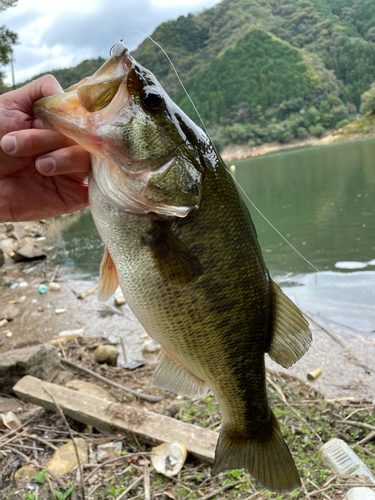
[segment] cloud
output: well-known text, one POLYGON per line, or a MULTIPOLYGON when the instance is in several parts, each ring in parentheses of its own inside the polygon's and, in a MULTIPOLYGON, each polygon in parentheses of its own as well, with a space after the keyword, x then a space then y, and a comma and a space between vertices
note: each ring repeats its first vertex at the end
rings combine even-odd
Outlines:
POLYGON ((110 47, 120 39, 124 37, 124 43, 131 49, 135 48, 144 38, 145 34, 127 33, 135 30, 140 31, 148 35, 154 30, 156 26, 167 19, 175 18, 182 13, 191 10, 187 7, 172 7, 156 8, 150 0, 127 0, 109 8, 108 3, 102 0, 92 11, 77 18, 77 14, 66 12, 52 23, 41 38, 41 43, 50 46, 58 45, 69 50, 78 50, 82 48, 88 48, 95 57, 101 55, 108 55, 110 47))
MULTIPOLYGON (((219 0, 197 0, 193 6, 177 2, 173 4, 158 3, 154 0, 125 0, 111 4, 104 0, 65 0, 64 9, 59 10, 59 5, 47 8, 46 0, 35 0, 31 10, 26 0, 19 0, 20 9, 14 8, 3 12, 7 15, 4 21, 8 28, 19 33, 20 44, 15 47, 16 66, 16 81, 21 82, 42 72, 59 68, 73 66, 85 59, 101 56, 106 58, 113 44, 122 38, 126 46, 132 50, 163 21, 174 19, 191 11, 198 12, 204 8, 214 5, 219 0), (21 3, 26 7, 21 10, 21 3), (139 31, 144 33, 133 33, 139 31)), ((2 69, 9 74, 5 82, 10 83, 9 67, 2 69)))

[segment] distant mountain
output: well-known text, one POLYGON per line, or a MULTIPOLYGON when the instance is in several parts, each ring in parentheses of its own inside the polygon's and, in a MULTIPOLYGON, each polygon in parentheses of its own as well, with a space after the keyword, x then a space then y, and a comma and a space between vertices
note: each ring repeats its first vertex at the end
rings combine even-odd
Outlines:
MULTIPOLYGON (((222 147, 229 142, 256 144, 271 140, 286 142, 295 137, 305 138, 309 133, 320 136, 327 128, 341 127, 354 118, 360 103, 360 97, 375 79, 375 1, 371 0, 223 0, 219 4, 196 15, 181 16, 177 20, 161 23, 151 37, 162 46, 170 56, 218 146, 222 147)), ((197 121, 196 116, 182 90, 166 57, 154 43, 147 39, 134 51, 135 58, 155 73, 166 89, 182 108, 197 121)))
MULTIPOLYGON (((286 143, 294 138, 305 138, 310 134, 320 136, 327 129, 342 127, 355 118, 362 94, 375 79, 375 0, 222 0, 219 4, 196 15, 191 14, 160 24, 152 35, 153 39, 164 48, 171 58, 218 147, 222 149, 228 142, 254 145, 273 140, 286 143)), ((197 117, 168 60, 158 46, 147 38, 132 54, 143 65, 153 71, 168 92, 185 111, 197 122, 197 117)), ((63 87, 67 87, 94 72, 103 62, 102 58, 84 61, 74 68, 52 71, 63 87)))

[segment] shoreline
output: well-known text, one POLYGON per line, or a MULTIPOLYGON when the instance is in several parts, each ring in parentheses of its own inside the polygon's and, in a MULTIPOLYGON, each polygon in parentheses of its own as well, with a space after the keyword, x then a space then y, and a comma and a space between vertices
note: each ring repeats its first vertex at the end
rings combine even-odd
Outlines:
POLYGON ((275 141, 251 147, 245 144, 243 145, 229 145, 224 148, 220 154, 224 161, 229 161, 264 155, 268 153, 281 151, 300 148, 310 146, 317 146, 368 138, 375 137, 375 131, 364 133, 354 132, 346 134, 342 133, 343 129, 340 129, 333 132, 332 131, 320 138, 315 137, 304 140, 295 140, 286 144, 282 144, 275 141))

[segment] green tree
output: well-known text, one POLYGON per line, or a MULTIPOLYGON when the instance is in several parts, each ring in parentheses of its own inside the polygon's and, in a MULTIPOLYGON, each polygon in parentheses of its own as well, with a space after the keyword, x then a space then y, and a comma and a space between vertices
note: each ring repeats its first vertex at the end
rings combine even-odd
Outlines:
MULTIPOLYGON (((16 44, 18 38, 17 34, 7 29, 5 25, 0 26, 0 65, 7 65, 10 61, 10 55, 12 51, 12 46, 16 44)), ((3 11, 9 7, 15 6, 18 0, 0 0, 0 12, 3 11)), ((3 81, 4 73, 0 71, 0 88, 4 87, 3 86, 3 81)))
POLYGON ((361 95, 361 102, 360 111, 363 115, 364 114, 375 111, 375 82, 373 82, 369 90, 365 92, 361 95))

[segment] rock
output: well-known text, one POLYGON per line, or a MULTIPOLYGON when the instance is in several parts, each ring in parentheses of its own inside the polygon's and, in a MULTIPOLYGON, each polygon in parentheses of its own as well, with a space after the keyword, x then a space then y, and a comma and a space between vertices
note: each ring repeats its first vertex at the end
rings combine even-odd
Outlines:
POLYGON ((43 250, 43 244, 30 237, 26 237, 22 239, 20 247, 15 251, 14 260, 17 262, 28 260, 44 259, 47 256, 43 250))
POLYGON ((112 366, 116 366, 116 363, 119 352, 117 348, 111 345, 101 345, 103 346, 98 346, 93 353, 95 362, 100 363, 107 363, 107 364, 112 366))
POLYGON ((13 386, 25 375, 31 375, 41 379, 51 381, 60 369, 60 360, 56 348, 48 344, 40 344, 42 345, 30 346, 20 349, 15 349, 0 353, 0 384, 2 393, 11 394, 13 386))
POLYGON ((22 411, 24 407, 23 403, 18 399, 9 397, 6 397, 0 396, 0 413, 6 413, 9 411, 15 412, 16 413, 22 411))
MULTIPOLYGON (((69 441, 55 452, 52 458, 47 462, 46 466, 53 472, 60 477, 62 476, 71 470, 77 465, 78 465, 76 453, 73 441, 69 441)), ((77 446, 78 450, 78 454, 81 462, 88 459, 87 445, 84 439, 80 438, 75 438, 75 442, 77 446)))
POLYGON ((14 477, 14 479, 16 483, 24 481, 31 481, 37 472, 35 468, 31 466, 23 466, 15 472, 14 477))
POLYGON ((68 381, 65 385, 65 387, 70 388, 82 393, 93 396, 110 401, 116 401, 116 399, 110 395, 108 391, 102 387, 93 383, 88 382, 76 379, 68 381))
POLYGON ((18 246, 18 242, 15 239, 11 238, 6 238, 0 241, 0 246, 4 253, 5 257, 5 259, 9 259, 13 254, 13 253, 18 246))
POLYGON ((17 316, 21 315, 22 311, 21 310, 17 305, 13 304, 8 304, 1 308, 0 315, 0 320, 6 319, 10 321, 14 320, 17 316))
POLYGON ((9 237, 13 238, 19 241, 26 237, 27 236, 27 232, 25 228, 22 224, 19 224, 15 223, 10 231, 8 231, 9 237))

